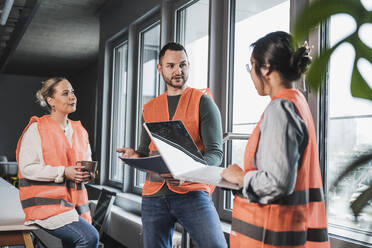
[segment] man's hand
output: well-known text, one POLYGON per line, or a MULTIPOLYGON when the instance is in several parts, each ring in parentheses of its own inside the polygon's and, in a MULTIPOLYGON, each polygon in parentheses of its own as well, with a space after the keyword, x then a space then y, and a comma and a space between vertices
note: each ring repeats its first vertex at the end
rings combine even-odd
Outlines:
POLYGON ((76 182, 78 183, 82 183, 87 182, 91 180, 91 176, 89 172, 83 172, 82 169, 83 167, 79 165, 75 165, 73 166, 65 167, 65 172, 64 172, 66 180, 71 180, 76 182))
POLYGON ((161 177, 166 180, 167 183, 171 186, 177 186, 181 185, 181 181, 174 178, 173 177, 170 173, 166 173, 164 174, 160 174, 161 177))
POLYGON ((127 147, 128 148, 120 148, 116 149, 116 152, 121 153, 122 153, 122 157, 125 158, 137 158, 141 156, 131 148, 127 147))
POLYGON ((232 164, 234 165, 231 165, 227 168, 222 171, 221 176, 226 180, 232 183, 239 184, 237 185, 243 186, 244 184, 244 180, 245 172, 236 164, 232 164))

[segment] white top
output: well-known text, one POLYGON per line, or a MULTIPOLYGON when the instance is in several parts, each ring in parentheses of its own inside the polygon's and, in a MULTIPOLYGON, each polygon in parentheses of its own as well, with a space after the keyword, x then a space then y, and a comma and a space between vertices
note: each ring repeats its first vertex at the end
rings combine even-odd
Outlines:
MULTIPOLYGON (((55 166, 45 165, 43 158, 42 151, 40 134, 38 133, 37 122, 31 124, 23 136, 20 147, 19 158, 19 168, 24 178, 39 181, 53 181, 57 183, 64 181, 64 174, 65 166, 55 166)), ((24 225, 36 224, 35 223, 46 229, 56 229, 78 220, 79 215, 75 209, 42 220, 28 221, 24 225)), ((64 131, 70 146, 72 146, 72 139, 73 131, 70 121, 64 131)), ((91 147, 88 145, 86 160, 91 160, 91 147)))

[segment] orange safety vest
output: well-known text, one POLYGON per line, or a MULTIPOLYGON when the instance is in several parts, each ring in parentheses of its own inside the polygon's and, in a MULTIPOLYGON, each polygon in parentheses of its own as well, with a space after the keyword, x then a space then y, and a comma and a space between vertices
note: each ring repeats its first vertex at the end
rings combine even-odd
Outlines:
MULTIPOLYGON (((205 91, 192 88, 187 88, 181 95, 177 108, 172 120, 181 120, 200 151, 204 151, 204 146, 199 133, 199 105, 201 96, 204 94, 210 95, 209 89, 203 90, 205 91)), ((145 122, 155 122, 166 121, 170 119, 169 117, 167 93, 164 94, 152 99, 144 105, 143 116, 145 122)), ((167 184, 170 190, 177 193, 184 194, 193 191, 202 190, 212 194, 215 187, 211 185, 196 183, 186 182, 179 186, 172 186, 167 184)), ((166 181, 159 177, 156 179, 147 176, 145 184, 142 193, 144 195, 152 195, 158 192, 163 186, 166 181)), ((150 155, 157 152, 156 147, 151 140, 150 146, 149 144, 150 155)))
MULTIPOLYGON (((230 236, 230 245, 232 248, 243 247, 258 248, 285 247, 292 247, 321 248, 330 247, 328 238, 326 212, 322 184, 316 141, 315 130, 310 110, 304 97, 298 90, 290 89, 283 89, 272 99, 281 98, 291 101, 295 105, 296 109, 306 125, 308 133, 308 143, 302 157, 302 161, 301 166, 297 172, 297 178, 295 188, 293 193, 278 200, 272 203, 263 205, 258 203, 249 202, 245 197, 235 195, 232 216, 232 230, 230 236)), ((260 135, 259 122, 251 136, 246 147, 244 160, 245 171, 258 170, 252 162, 256 153, 260 135)))
MULTIPOLYGON (((18 169, 20 199, 25 215, 25 221, 36 220, 42 220, 70 210, 75 208, 81 217, 91 223, 91 218, 87 193, 84 184, 66 180, 60 184, 53 181, 40 181, 30 180, 22 176, 20 169, 18 169)), ((27 126, 24 130, 17 144, 16 157, 19 165, 19 154, 21 142, 24 134, 32 123, 37 122, 38 131, 40 136, 44 163, 51 166, 64 166, 66 167, 74 165, 76 161, 85 160, 89 142, 87 132, 79 121, 73 121, 69 120, 73 128, 72 145, 71 148, 66 137, 62 130, 59 126, 48 114, 40 118, 33 116, 27 126)))

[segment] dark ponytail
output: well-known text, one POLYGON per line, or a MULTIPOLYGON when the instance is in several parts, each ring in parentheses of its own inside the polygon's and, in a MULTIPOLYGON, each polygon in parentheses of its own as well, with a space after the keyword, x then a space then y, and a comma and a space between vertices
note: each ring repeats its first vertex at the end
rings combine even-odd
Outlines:
MULTIPOLYGON (((311 62, 311 58, 309 55, 310 50, 306 43, 300 47, 293 43, 292 36, 286 32, 278 31, 276 32, 272 32, 261 38, 252 44, 253 50, 252 55, 255 61, 255 70, 257 75, 261 75, 261 67, 269 65, 269 70, 272 71, 274 70, 280 73, 285 82, 288 84, 299 79, 306 70, 311 62)), ((288 87, 291 85, 285 85, 288 87)))

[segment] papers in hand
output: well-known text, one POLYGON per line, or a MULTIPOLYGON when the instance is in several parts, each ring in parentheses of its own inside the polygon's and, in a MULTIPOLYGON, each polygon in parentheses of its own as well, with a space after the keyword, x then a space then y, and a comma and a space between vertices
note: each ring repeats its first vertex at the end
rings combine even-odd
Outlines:
POLYGON ((156 172, 160 174, 167 173, 171 173, 174 178, 184 182, 184 181, 201 183, 213 185, 228 189, 237 189, 241 188, 240 186, 229 182, 222 178, 221 174, 224 168, 212 166, 208 166, 201 153, 197 147, 181 121, 154 122, 148 123, 144 123, 144 127, 157 149, 161 156, 156 156, 136 158, 119 158, 127 164, 138 169, 156 172))
POLYGON ((229 182, 222 178, 221 174, 224 168, 212 166, 208 166, 201 153, 183 124, 179 119, 178 121, 154 122, 144 124, 145 129, 153 142, 173 177, 181 181, 194 182, 215 185, 223 188, 232 189, 237 189, 241 188, 240 186, 229 182))

